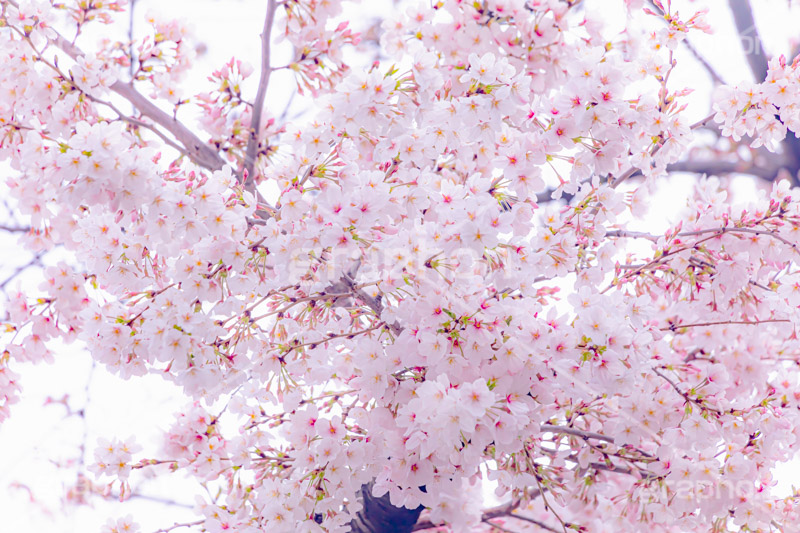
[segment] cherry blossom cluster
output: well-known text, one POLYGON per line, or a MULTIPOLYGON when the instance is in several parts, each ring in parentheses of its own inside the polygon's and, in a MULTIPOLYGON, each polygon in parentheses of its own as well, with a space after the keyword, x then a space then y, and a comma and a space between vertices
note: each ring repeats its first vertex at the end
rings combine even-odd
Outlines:
MULTIPOLYGON (((225 154, 231 162, 244 161, 246 157, 246 148, 250 138, 251 114, 251 105, 242 98, 242 82, 253 74, 253 67, 238 60, 231 59, 221 68, 213 72, 208 79, 215 84, 214 91, 198 95, 199 104, 203 110, 202 125, 211 136, 211 143, 225 154)), ((276 124, 275 118, 268 118, 261 126, 258 138, 262 140, 257 147, 256 153, 259 168, 267 162, 277 149, 277 145, 271 144, 283 130, 281 125, 276 124)))
POLYGON ((305 89, 317 96, 320 90, 326 92, 334 87, 342 78, 348 68, 343 59, 342 53, 345 46, 359 43, 360 37, 349 29, 347 20, 331 27, 330 21, 342 12, 342 0, 289 0, 284 3, 286 17, 283 23, 284 37, 296 48, 295 57, 288 68, 295 72, 298 90, 301 94, 305 89))
POLYGON ((116 519, 109 519, 106 525, 101 529, 101 533, 141 533, 141 528, 137 523, 133 521, 133 518, 130 514, 125 517, 114 520, 116 519))
MULTIPOLYGON (((181 94, 178 89, 190 67, 195 56, 195 51, 188 36, 188 29, 177 20, 162 21, 152 16, 148 16, 148 27, 153 29, 152 35, 147 35, 135 44, 135 56, 127 59, 133 62, 130 68, 134 80, 146 82, 152 85, 152 97, 163 99, 176 106, 183 102, 181 94)), ((121 47, 117 43, 116 48, 121 47)))
MULTIPOLYGON (((6 323, 10 339, 0 359, 0 421, 19 394, 14 364, 51 358, 50 339, 81 340, 94 359, 125 378, 154 373, 181 386, 194 401, 177 415, 159 450, 142 451, 132 441, 102 441, 95 452, 94 473, 119 485, 123 496, 136 491, 136 471, 179 472, 220 489, 218 498, 201 498, 196 510, 204 531, 345 531, 362 506, 356 495, 366 483, 397 507, 426 507, 425 520, 458 531, 481 528, 480 479, 492 480, 509 504, 499 516, 509 528, 523 515, 554 530, 613 531, 766 531, 800 522, 796 500, 775 494, 771 470, 797 454, 800 423, 798 344, 800 197, 784 182, 734 208, 718 179, 701 180, 678 225, 659 235, 635 230, 649 186, 682 156, 692 139, 683 90, 669 85, 674 49, 689 31, 705 31, 701 13, 685 20, 661 2, 640 16, 644 25, 608 42, 599 21, 574 8, 577 2, 508 0, 413 2, 383 26, 382 49, 392 60, 348 72, 339 50, 358 38, 337 20, 341 2, 282 1, 276 22, 297 49, 297 84, 316 93, 320 109, 308 123, 280 124, 248 105, 240 83, 255 70, 235 58, 211 75, 211 92, 177 97, 189 43, 178 25, 164 25, 129 58, 126 49, 110 43, 90 57, 52 28, 65 24, 42 3, 2 1, 0 101, 0 154, 16 172, 8 181, 21 212, 30 218, 29 246, 41 251, 60 245, 76 259, 47 269, 38 294, 12 294, 6 323), (195 105, 204 111, 204 140, 145 105, 130 117, 113 104, 111 93, 135 102, 195 105), (266 181, 280 191, 270 203, 255 186, 266 181), (70 50, 74 63, 53 60, 58 46, 70 50), (632 252, 631 242, 649 242, 649 251, 632 252), (130 81, 123 67, 138 64, 130 81)), ((791 102, 761 88, 757 101, 715 102, 726 135, 761 134, 748 115, 753 109, 790 117, 791 102)), ((791 76, 783 63, 773 63, 767 88, 791 76)), ((128 518, 110 522, 106 531, 138 531, 128 518)))
POLYGON ((115 440, 110 442, 101 440, 95 452, 95 462, 93 466, 96 473, 101 474, 112 475, 123 481, 127 480, 130 474, 132 466, 131 464, 132 454, 141 450, 141 447, 121 441, 115 440))
POLYGON ((752 147, 764 146, 772 151, 776 150, 778 143, 786 137, 787 130, 797 134, 800 130, 800 103, 796 100, 797 89, 800 85, 800 72, 797 58, 789 64, 783 55, 770 60, 767 79, 761 83, 743 83, 734 87, 726 86, 721 88, 716 96, 713 108, 715 112, 714 120, 722 125, 723 134, 737 140, 745 136, 753 138, 752 147))

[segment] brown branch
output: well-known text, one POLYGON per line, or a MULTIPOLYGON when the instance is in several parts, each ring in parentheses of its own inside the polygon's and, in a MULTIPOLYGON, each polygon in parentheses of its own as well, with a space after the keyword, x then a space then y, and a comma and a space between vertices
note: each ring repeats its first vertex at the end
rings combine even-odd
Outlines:
POLYGON ((245 153, 244 170, 245 188, 251 191, 255 189, 255 177, 254 172, 263 108, 272 68, 270 64, 270 47, 271 33, 277 7, 277 0, 269 0, 268 3, 264 26, 261 36, 262 44, 261 73, 256 96, 253 106, 249 137, 245 153))
POLYGON ((376 325, 362 330, 351 332, 347 332, 339 334, 330 334, 326 337, 318 340, 294 344, 290 345, 285 353, 280 355, 284 357, 293 351, 307 346, 316 347, 335 339, 344 338, 350 339, 358 335, 364 334, 384 328, 390 328, 385 322, 380 322, 376 325))
POLYGON ((166 144, 174 149, 183 156, 189 157, 191 160, 192 156, 184 148, 170 139, 157 128, 141 120, 126 115, 113 104, 98 98, 86 92, 82 93, 90 100, 96 103, 107 107, 117 114, 120 119, 136 127, 143 127, 156 134, 166 144))

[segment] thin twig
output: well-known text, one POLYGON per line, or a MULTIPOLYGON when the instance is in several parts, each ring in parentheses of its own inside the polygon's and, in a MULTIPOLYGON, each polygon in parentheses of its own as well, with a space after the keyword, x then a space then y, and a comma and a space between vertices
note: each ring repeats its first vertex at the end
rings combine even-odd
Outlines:
POLYGON ((19 266, 15 269, 13 273, 0 284, 0 290, 4 290, 7 285, 22 272, 28 268, 38 264, 41 264, 40 260, 44 253, 38 253, 27 263, 19 266))
POLYGON ((281 354, 284 356, 297 349, 309 346, 315 347, 326 343, 332 340, 342 338, 350 339, 358 335, 369 333, 385 327, 390 327, 384 322, 380 322, 376 325, 362 330, 337 334, 329 334, 329 336, 322 339, 291 345, 285 354, 281 354))
POLYGON ((172 526, 165 528, 160 529, 155 531, 154 533, 168 533, 176 529, 186 527, 192 527, 196 525, 202 525, 206 520, 196 520, 198 521, 181 523, 176 523, 172 526))
POLYGON ((690 395, 686 392, 682 391, 676 382, 656 368, 653 368, 653 372, 665 380, 680 396, 684 398, 685 402, 692 403, 698 406, 701 410, 705 410, 720 414, 722 413, 716 408, 706 406, 701 399, 695 398, 690 395))
POLYGON ((0 225, 0 231, 5 231, 15 233, 13 232, 25 233, 29 232, 32 228, 28 226, 16 226, 0 225))
POLYGON ((553 527, 548 525, 545 523, 535 519, 524 515, 516 514, 509 515, 513 518, 528 522, 536 525, 541 528, 554 533, 559 533, 559 530, 553 527))
POLYGON ((533 472, 534 478, 537 484, 542 497, 543 502, 546 510, 553 514, 560 523, 562 527, 564 533, 567 533, 567 528, 565 523, 557 512, 548 501, 544 493, 545 491, 540 479, 538 469, 533 472))
MULTIPOLYGON (((724 226, 726 227, 710 228, 700 230, 688 231, 677 233, 674 237, 679 237, 700 236, 710 234, 717 234, 716 237, 720 237, 727 233, 752 234, 758 236, 768 236, 773 238, 784 244, 799 253, 798 243, 794 243, 783 237, 771 231, 764 229, 724 226)), ((663 236, 643 232, 623 230, 613 230, 606 233, 606 237, 631 238, 641 238, 656 242, 663 236)))
POLYGON ((694 327, 707 327, 721 325, 758 325, 768 323, 789 323, 792 321, 788 319, 763 319, 765 320, 745 321, 736 320, 716 321, 712 321, 699 323, 681 324, 673 324, 669 326, 660 328, 661 331, 676 331, 680 329, 694 327))
MULTIPOLYGON (((618 178, 610 183, 611 188, 616 188, 630 178, 641 173, 641 169, 633 166, 618 178)), ((700 120, 690 126, 691 131, 704 126, 713 119, 714 115, 713 113, 700 120)), ((650 155, 653 156, 657 154, 664 145, 665 144, 657 144, 650 150, 650 155)), ((666 170, 670 170, 668 166, 666 170)))

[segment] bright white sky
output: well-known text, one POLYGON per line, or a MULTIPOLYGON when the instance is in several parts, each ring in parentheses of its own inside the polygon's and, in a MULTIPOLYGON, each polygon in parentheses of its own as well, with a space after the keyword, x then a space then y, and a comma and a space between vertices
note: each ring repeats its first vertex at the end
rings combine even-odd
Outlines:
MULTIPOLYGON (((87 446, 85 459, 90 462, 97 438, 134 435, 145 448, 142 456, 159 457, 158 435, 170 426, 173 413, 186 403, 178 389, 153 376, 123 382, 100 367, 93 368, 89 356, 76 346, 59 347, 55 365, 20 367, 24 391, 22 401, 13 407, 13 415, 0 429, 0 530, 15 533, 41 532, 82 533, 98 531, 107 518, 133 514, 142 525, 144 533, 196 518, 191 508, 197 486, 166 477, 152 483, 139 475, 131 476, 136 493, 177 503, 169 505, 137 497, 121 505, 112 498, 91 497, 89 505, 76 506, 65 502, 68 488, 74 484, 84 433, 87 446), (86 419, 68 415, 64 404, 45 405, 48 398, 61 399, 65 394, 70 410, 77 411, 86 407, 86 419)), ((233 56, 259 65, 259 39, 266 2, 262 0, 137 0, 136 5, 137 28, 143 28, 143 15, 150 9, 165 16, 188 20, 196 35, 207 47, 207 52, 198 58, 196 74, 190 81, 191 92, 206 90, 205 75, 233 56)), ((732 84, 750 77, 725 0, 674 1, 686 13, 705 5, 711 10, 707 20, 718 30, 715 35, 695 35, 691 42, 715 66, 725 80, 732 84)), ((786 53, 800 42, 800 33, 793 34, 800 25, 800 9, 789 10, 787 0, 758 0, 756 18, 769 53, 786 53)), ((683 65, 672 78, 671 87, 687 86, 696 89, 692 119, 707 115, 711 81, 698 64, 684 54, 678 56, 683 65)), ((676 176, 663 186, 657 206, 650 212, 654 230, 665 229, 681 206, 692 181, 688 176, 676 176)), ((365 0, 356 12, 355 27, 364 28, 381 13, 393 13, 392 0, 365 0)), ((285 71, 274 74, 267 102, 276 102, 273 113, 280 114, 294 84, 285 71)), ((28 259, 6 235, 0 235, 0 249, 8 252, 0 263, 0 280, 4 280, 14 267, 28 259)), ((602 9, 610 25, 610 35, 621 29, 624 19, 620 11, 613 11, 610 0, 586 0, 588 9, 602 9)), ((288 51, 286 47, 278 48, 272 65, 288 64, 288 51)), ((786 490, 798 469, 785 469, 779 476, 786 490)), ((752 186, 744 182, 735 188, 741 197, 752 193, 752 186)), ((295 97, 292 109, 303 110, 310 101, 295 97)), ((24 277, 26 287, 36 287, 35 271, 24 277)), ((245 86, 245 94, 254 95, 255 86, 245 86)), ((127 20, 119 28, 121 40, 127 27, 127 20)))

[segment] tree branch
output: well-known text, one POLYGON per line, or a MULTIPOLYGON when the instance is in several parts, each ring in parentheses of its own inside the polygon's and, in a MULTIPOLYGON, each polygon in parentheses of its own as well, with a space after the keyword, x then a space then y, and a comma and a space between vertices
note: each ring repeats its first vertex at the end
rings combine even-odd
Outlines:
POLYGON ((33 257, 30 261, 24 264, 17 267, 10 276, 0 283, 0 291, 4 290, 9 283, 14 279, 22 272, 28 268, 37 265, 41 265, 41 259, 45 252, 40 252, 33 257))
POLYGON ((197 521, 181 523, 176 523, 172 526, 160 529, 155 531, 154 533, 168 533, 176 529, 181 528, 189 528, 194 526, 203 524, 206 520, 197 520, 197 521))
POLYGON ((719 175, 735 173, 747 174, 755 176, 762 179, 770 181, 775 179, 780 167, 768 167, 760 166, 751 162, 741 161, 736 162, 713 160, 689 160, 671 164, 667 166, 669 172, 683 172, 714 175, 719 175))
POLYGON ((253 106, 250 128, 250 134, 246 148, 244 166, 245 189, 254 188, 255 180, 254 170, 256 161, 256 153, 258 145, 261 122, 265 98, 272 69, 270 65, 270 47, 271 33, 277 7, 277 0, 269 0, 268 3, 264 26, 261 36, 262 44, 261 72, 256 96, 253 106))
POLYGON ((743 49, 755 81, 759 83, 765 80, 768 69, 768 60, 760 37, 757 30, 754 19, 751 5, 749 0, 728 0, 729 4, 740 40, 743 44, 742 38, 747 37, 750 41, 747 49, 743 49))
POLYGON ((515 514, 512 514, 511 517, 534 524, 543 529, 547 531, 550 531, 555 533, 559 533, 559 530, 555 529, 554 527, 550 526, 545 523, 527 516, 515 514))
POLYGON ((5 231, 15 233, 13 232, 26 233, 31 230, 31 227, 25 226, 18 226, 0 225, 0 231, 5 231))
POLYGON ((716 84, 725 85, 725 82, 721 76, 702 54, 695 48, 688 39, 684 39, 683 43, 687 49, 694 57, 705 69, 716 84))
MULTIPOLYGON (((121 81, 117 81, 109 88, 130 102, 142 115, 147 117, 170 132, 185 149, 189 157, 197 164, 210 170, 219 170, 225 165, 225 161, 212 147, 202 141, 183 124, 169 115, 136 90, 132 84, 121 81)), ((57 32, 55 32, 56 38, 48 40, 75 60, 85 55, 82 51, 57 32)), ((18 3, 13 0, 8 0, 9 4, 19 9, 18 3)))

